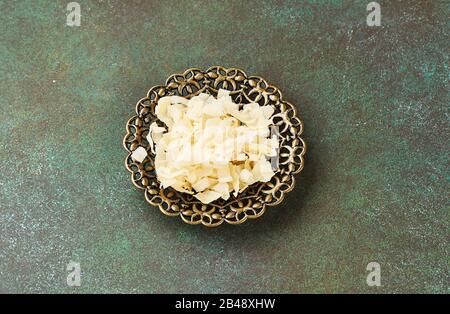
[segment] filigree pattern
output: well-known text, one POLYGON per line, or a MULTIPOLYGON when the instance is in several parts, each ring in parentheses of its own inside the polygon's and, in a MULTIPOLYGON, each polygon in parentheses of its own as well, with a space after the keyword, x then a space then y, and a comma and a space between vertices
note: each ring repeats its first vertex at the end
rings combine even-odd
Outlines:
POLYGON ((151 205, 156 206, 165 214, 171 216, 180 216, 183 221, 190 224, 202 224, 210 227, 217 226, 225 222, 232 224, 240 224, 248 219, 260 217, 267 207, 279 204, 283 199, 285 194, 293 189, 295 182, 294 175, 300 172, 304 166, 304 157, 306 150, 306 144, 300 136, 303 131, 303 122, 297 117, 295 106, 283 100, 282 95, 279 89, 267 83, 263 78, 255 76, 248 77, 243 70, 235 68, 226 68, 219 66, 214 66, 205 71, 195 68, 191 68, 180 74, 171 75, 164 86, 155 86, 149 90, 146 97, 139 100, 136 105, 136 115, 129 120, 126 127, 127 133, 123 140, 123 145, 129 153, 125 161, 126 168, 130 171, 133 184, 137 187, 145 190, 145 198, 151 205), (150 124, 155 121, 161 124, 155 114, 155 107, 160 98, 167 95, 176 95, 190 98, 202 92, 209 93, 215 96, 219 89, 228 89, 235 103, 244 104, 251 102, 272 106, 275 110, 274 114, 271 119, 274 126, 278 127, 278 137, 280 141, 278 170, 269 182, 253 184, 235 197, 231 196, 227 201, 221 199, 209 204, 203 204, 189 194, 179 192, 171 188, 161 188, 159 184, 154 166, 154 156, 146 139, 150 124), (134 162, 130 155, 139 145, 147 149, 148 156, 142 163, 134 162))

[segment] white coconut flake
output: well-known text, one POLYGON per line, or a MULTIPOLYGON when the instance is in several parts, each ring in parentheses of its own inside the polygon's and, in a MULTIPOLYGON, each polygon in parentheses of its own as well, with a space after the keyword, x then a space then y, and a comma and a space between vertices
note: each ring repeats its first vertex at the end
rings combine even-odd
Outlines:
POLYGON ((131 155, 131 158, 136 161, 142 163, 142 161, 146 158, 147 154, 147 152, 144 147, 139 146, 139 147, 136 148, 131 155))

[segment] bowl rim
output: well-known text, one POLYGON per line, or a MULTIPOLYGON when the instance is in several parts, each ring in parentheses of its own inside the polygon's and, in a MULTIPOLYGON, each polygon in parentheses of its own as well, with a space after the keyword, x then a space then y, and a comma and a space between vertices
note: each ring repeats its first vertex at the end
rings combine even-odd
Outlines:
MULTIPOLYGON (((284 199, 286 194, 294 189, 296 181, 294 176, 303 170, 305 162, 304 158, 308 146, 301 136, 304 129, 304 122, 298 117, 296 107, 291 103, 283 99, 281 91, 276 87, 267 83, 265 79, 259 76, 248 76, 242 69, 235 67, 228 68, 221 66, 213 66, 204 71, 195 67, 186 69, 183 73, 176 73, 169 76, 164 85, 156 85, 149 89, 145 97, 141 98, 135 105, 135 115, 128 119, 126 126, 126 133, 122 142, 123 146, 128 153, 125 163, 125 167, 131 174, 131 180, 134 186, 145 191, 145 199, 150 205, 158 207, 163 214, 170 216, 180 216, 184 222, 193 225, 200 224, 209 227, 217 227, 225 222, 234 225, 243 223, 249 219, 254 219, 259 217, 264 213, 267 206, 274 206, 280 204, 284 199), (145 162, 138 164, 132 161, 131 152, 139 146, 146 148, 148 155, 145 160, 152 163, 151 155, 148 151, 148 145, 137 145, 147 141, 142 141, 145 136, 142 130, 146 117, 152 114, 151 108, 155 107, 158 99, 165 93, 175 90, 182 96, 187 92, 186 96, 191 97, 203 91, 217 93, 221 83, 227 90, 230 83, 234 89, 230 93, 247 101, 252 101, 249 97, 255 90, 259 93, 257 103, 263 98, 265 103, 269 97, 273 103, 271 105, 278 109, 289 119, 295 120, 295 126, 294 131, 290 130, 295 148, 290 147, 289 158, 299 157, 298 167, 284 175, 277 183, 284 187, 273 201, 274 192, 269 201, 265 202, 261 200, 245 205, 240 198, 245 191, 241 191, 235 199, 228 201, 223 201, 221 205, 215 204, 216 201, 209 204, 204 204, 199 201, 182 203, 186 200, 182 198, 171 204, 170 199, 173 195, 168 195, 173 192, 178 195, 189 194, 162 188, 157 191, 155 186, 149 186, 146 174, 145 162), (214 208, 224 208, 236 202, 239 207, 230 208, 231 211, 224 210, 219 213, 214 210, 208 209, 208 205, 214 208), (198 85, 196 81, 205 80, 204 86, 198 85), (182 209, 179 205, 186 207, 186 203, 194 208, 182 209), (136 170, 134 166, 139 168, 140 177, 136 177, 136 170), (302 148, 299 154, 291 153, 298 148, 302 148), (236 90, 236 84, 240 83, 241 88, 236 90), (210 85, 210 80, 215 80, 214 86, 210 85), (245 215, 238 217, 245 209, 245 215), (193 88, 198 87, 197 91, 193 92, 193 88), (245 89, 250 89, 247 96, 245 89), (267 89, 261 89, 261 85, 267 89), (170 190, 166 196, 166 190, 170 190), (160 199, 165 199, 161 203, 160 199)), ((256 194, 247 197, 258 199, 261 190, 268 184, 259 182, 247 187, 258 186, 256 194)), ((282 170, 278 169, 274 176, 269 182, 282 170)), ((279 144, 283 143, 284 139, 282 137, 279 144)), ((156 176, 151 177, 158 182, 156 176)), ((271 119, 278 115, 274 113, 271 119)), ((287 166, 290 169, 293 162, 287 166)))

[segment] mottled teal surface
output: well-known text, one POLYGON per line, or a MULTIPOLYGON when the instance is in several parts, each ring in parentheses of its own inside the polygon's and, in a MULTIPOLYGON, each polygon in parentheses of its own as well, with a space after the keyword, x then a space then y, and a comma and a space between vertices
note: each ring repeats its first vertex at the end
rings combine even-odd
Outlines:
POLYGON ((66 27, 66 1, 5 1, 0 1, 0 227, 0 291, 65 293, 160 292, 196 293, 269 292, 416 292, 449 293, 449 285, 449 19, 449 1, 381 1, 382 26, 371 28, 366 25, 366 1, 226 1, 226 6, 220 1, 81 1, 81 27, 66 27), (305 124, 305 138, 309 146, 305 169, 298 177, 298 185, 281 205, 270 209, 259 219, 240 226, 223 226, 213 229, 183 224, 179 219, 166 217, 145 202, 142 192, 134 189, 123 164, 126 153, 121 145, 126 121, 133 113, 135 103, 151 86, 163 83, 167 76, 193 66, 205 69, 212 65, 239 66, 251 75, 260 75, 281 89, 285 98, 295 104, 305 124), (66 266, 71 260, 81 263, 82 281, 80 288, 66 286, 66 266), (381 265, 381 287, 368 287, 366 265, 373 260, 381 265))

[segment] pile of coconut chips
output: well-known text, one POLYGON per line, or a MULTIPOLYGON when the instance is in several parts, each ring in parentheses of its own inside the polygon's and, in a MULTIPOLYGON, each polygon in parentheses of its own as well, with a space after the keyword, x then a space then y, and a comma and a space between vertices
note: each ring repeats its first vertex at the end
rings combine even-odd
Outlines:
MULTIPOLYGON (((189 99, 177 96, 167 96, 160 99, 155 109, 156 116, 168 127, 157 126, 156 122, 151 124, 147 139, 155 156, 155 166, 158 179, 164 188, 172 187, 178 191, 191 194, 203 203, 207 204, 221 198, 227 200, 231 193, 235 196, 254 182, 268 182, 274 174, 269 157, 276 157, 278 146, 278 140, 276 136, 270 134, 271 117, 274 111, 271 106, 261 106, 256 103, 244 104, 240 110, 238 103, 234 103, 228 91, 219 89, 217 98, 204 92, 189 99)), ((133 160, 142 161, 147 155, 144 147, 139 147, 132 154, 133 160)))

